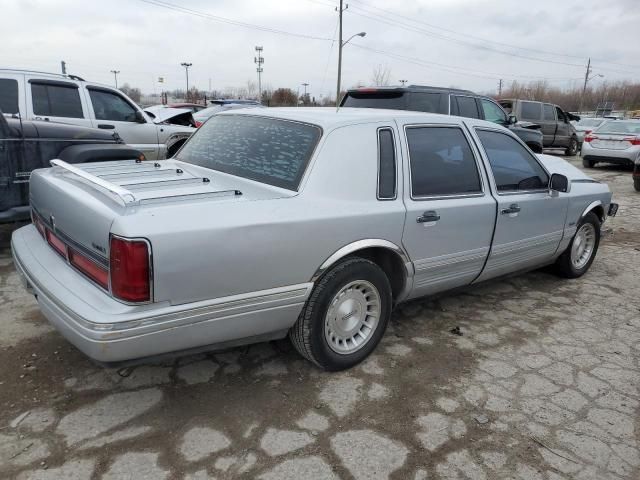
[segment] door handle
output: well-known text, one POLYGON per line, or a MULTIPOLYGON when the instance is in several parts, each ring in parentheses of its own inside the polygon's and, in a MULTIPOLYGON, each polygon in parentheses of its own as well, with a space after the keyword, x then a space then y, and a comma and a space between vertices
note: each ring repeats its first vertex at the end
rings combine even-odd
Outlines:
POLYGON ((436 211, 425 211, 422 216, 417 217, 416 222, 418 223, 422 223, 435 222, 440 220, 440 215, 438 215, 436 211))
POLYGON ((110 124, 99 124, 96 126, 100 129, 115 129, 115 126, 110 124))
POLYGON ((510 214, 517 213, 521 211, 521 209, 518 204, 511 204, 509 208, 503 209, 501 210, 501 214, 510 214))

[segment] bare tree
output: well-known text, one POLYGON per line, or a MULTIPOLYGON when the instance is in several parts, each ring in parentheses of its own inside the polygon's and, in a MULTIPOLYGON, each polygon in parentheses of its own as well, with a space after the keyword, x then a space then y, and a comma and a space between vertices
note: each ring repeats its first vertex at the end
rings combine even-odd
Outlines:
POLYGON ((373 70, 371 79, 373 84, 376 86, 388 86, 391 74, 390 68, 386 65, 378 64, 373 70))
POLYGON ((246 85, 247 97, 250 98, 257 98, 258 94, 257 88, 257 84, 255 81, 248 79, 246 85))

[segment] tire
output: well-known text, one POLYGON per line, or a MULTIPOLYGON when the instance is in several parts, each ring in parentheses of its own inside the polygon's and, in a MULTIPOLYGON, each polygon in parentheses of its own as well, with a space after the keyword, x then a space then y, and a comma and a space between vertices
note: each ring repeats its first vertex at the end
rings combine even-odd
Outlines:
POLYGON ((350 257, 340 262, 318 280, 296 322, 289 332, 289 337, 296 350, 304 357, 323 369, 330 371, 339 371, 355 366, 366 358, 375 348, 383 336, 391 316, 392 304, 392 293, 389 279, 381 268, 371 261, 357 257, 350 257), (334 334, 331 328, 345 326, 345 330, 351 328, 344 336, 354 339, 362 334, 367 335, 360 346, 348 339, 339 345, 339 333, 334 334), (366 316, 365 311, 376 312, 374 306, 377 292, 377 319, 374 324, 375 313, 366 316), (365 319, 372 325, 372 329, 366 329, 365 319), (350 309, 343 317, 340 308, 350 309), (365 306, 361 301, 374 302, 365 306), (335 313, 332 321, 331 311, 335 313), (345 349, 341 352, 336 350, 345 349))
POLYGON ((634 188, 635 190, 640 192, 640 177, 636 177, 632 180, 634 180, 634 188))
POLYGON ((592 168, 595 166, 595 162, 593 160, 589 160, 584 158, 583 157, 582 162, 584 168, 592 168))
POLYGON ((599 246, 601 225, 598 217, 594 212, 590 212, 582 218, 578 224, 575 234, 567 248, 558 258, 556 262, 556 270, 559 275, 566 278, 578 278, 585 274, 589 269, 595 258, 599 246), (584 246, 585 239, 581 234, 582 231, 589 232, 593 235, 592 240, 591 250, 587 258, 582 259, 578 254, 580 252, 579 247, 576 242, 581 242, 584 246), (578 248, 578 251, 572 253, 574 247, 578 248), (579 259, 583 261, 575 261, 579 259))
POLYGON ((574 135, 570 140, 569 146, 565 149, 565 155, 568 156, 574 156, 577 154, 578 150, 578 141, 577 139, 574 135))

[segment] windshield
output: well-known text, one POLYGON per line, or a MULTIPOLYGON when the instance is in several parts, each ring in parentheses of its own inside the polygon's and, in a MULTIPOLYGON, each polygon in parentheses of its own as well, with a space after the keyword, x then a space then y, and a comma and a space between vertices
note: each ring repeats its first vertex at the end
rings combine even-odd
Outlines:
POLYGON ((233 175, 292 190, 297 190, 307 165, 321 134, 321 129, 317 126, 272 118, 243 115, 216 115, 204 124, 186 143, 180 151, 177 160, 233 175))
POLYGON ((596 133, 626 134, 631 134, 635 135, 640 134, 640 121, 607 121, 602 125, 595 130, 596 133))
POLYGON ((575 125, 579 126, 590 127, 596 127, 603 123, 603 119, 582 119, 575 125))

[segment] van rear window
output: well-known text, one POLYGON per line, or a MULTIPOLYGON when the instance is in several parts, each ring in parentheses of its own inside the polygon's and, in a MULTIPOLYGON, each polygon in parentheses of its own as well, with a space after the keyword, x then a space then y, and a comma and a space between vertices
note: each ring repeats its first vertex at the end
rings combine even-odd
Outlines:
POLYGON ((521 115, 523 119, 536 120, 536 121, 541 120, 542 116, 542 104, 537 102, 533 102, 523 101, 521 105, 521 115))
POLYGON ((407 98, 404 92, 394 92, 378 91, 376 92, 348 92, 345 97, 342 104, 343 107, 368 108, 393 109, 407 110, 407 98))

